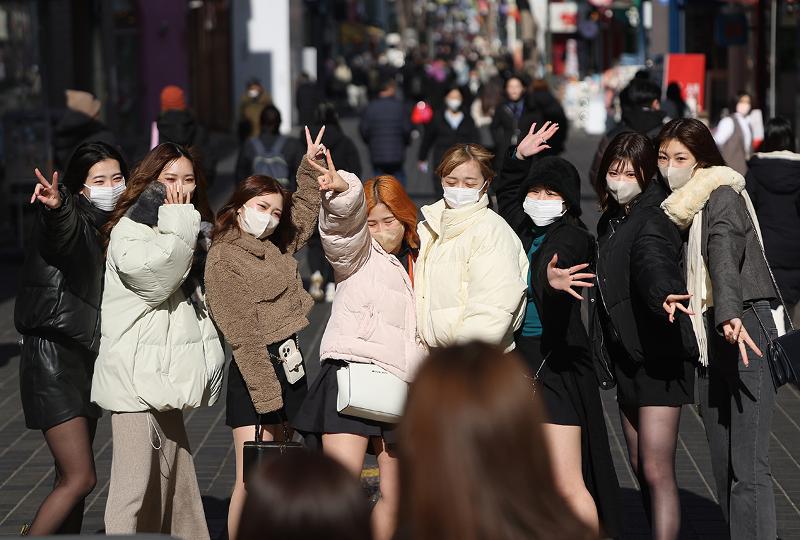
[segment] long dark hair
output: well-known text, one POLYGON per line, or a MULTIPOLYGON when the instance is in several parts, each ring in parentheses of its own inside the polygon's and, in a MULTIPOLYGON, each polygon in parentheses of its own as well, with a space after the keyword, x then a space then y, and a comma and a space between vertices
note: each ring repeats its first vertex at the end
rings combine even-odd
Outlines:
POLYGON ((759 152, 770 152, 786 150, 794 152, 796 148, 795 138, 791 124, 788 119, 781 117, 776 117, 769 120, 765 127, 765 137, 759 152))
POLYGON ((285 253, 291 240, 296 235, 296 230, 292 223, 291 214, 292 201, 290 192, 283 188, 277 180, 271 177, 263 175, 251 175, 238 184, 230 199, 218 212, 215 224, 213 239, 216 239, 228 231, 235 231, 239 234, 245 234, 239 226, 238 217, 238 211, 247 201, 254 197, 270 194, 280 194, 283 200, 283 207, 279 224, 275 231, 267 238, 279 248, 281 252, 285 253))
POLYGON ((121 173, 126 180, 130 174, 126 163, 120 152, 115 148, 107 143, 99 142, 90 142, 79 145, 71 156, 66 168, 62 181, 63 185, 68 189, 70 193, 75 194, 81 190, 86 182, 89 171, 95 164, 108 159, 116 160, 119 164, 121 173))
POLYGON ((474 540, 490 538, 529 540, 556 538, 573 539, 593 538, 592 534, 571 511, 555 488, 551 464, 541 424, 545 421, 543 406, 534 391, 530 374, 515 354, 506 355, 500 348, 477 342, 436 350, 423 364, 409 392, 407 407, 399 428, 400 439, 398 449, 401 482, 399 516, 401 538, 420 540, 474 540))
POLYGON ((671 140, 677 140, 686 147, 697 161, 697 168, 708 168, 714 166, 725 166, 726 164, 709 130, 701 121, 691 118, 674 119, 662 127, 657 139, 657 145, 659 153, 663 151, 671 140))
POLYGON ((643 192, 657 172, 657 154, 649 138, 639 133, 633 132, 626 132, 617 135, 611 142, 602 157, 596 178, 592 179, 594 188, 598 196, 601 209, 605 211, 610 206, 618 203, 608 194, 607 174, 610 167, 619 162, 630 162, 635 172, 637 181, 643 192))
POLYGON ((213 222, 213 213, 208 205, 206 183, 200 160, 193 148, 187 149, 174 143, 167 142, 158 145, 149 152, 132 172, 126 188, 118 201, 114 210, 107 223, 101 229, 107 241, 113 228, 139 198, 143 191, 154 181, 158 181, 158 177, 164 168, 172 162, 181 158, 186 158, 191 162, 195 178, 195 189, 192 195, 192 203, 200 214, 203 221, 213 222))
POLYGON ((337 461, 321 453, 297 451, 287 453, 267 462, 248 480, 247 495, 242 513, 241 524, 237 540, 257 540, 267 536, 284 540, 299 540, 325 538, 331 540, 371 540, 369 505, 358 480, 337 461))

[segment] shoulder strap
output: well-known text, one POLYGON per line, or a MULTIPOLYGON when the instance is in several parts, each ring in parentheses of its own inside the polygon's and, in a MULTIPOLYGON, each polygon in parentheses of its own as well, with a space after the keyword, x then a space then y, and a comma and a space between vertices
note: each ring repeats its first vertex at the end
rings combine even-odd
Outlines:
POLYGON ((790 316, 788 316, 789 312, 787 308, 778 285, 766 256, 763 244, 756 225, 749 211, 745 208, 745 212, 756 235, 756 238, 761 251, 764 262, 767 268, 774 288, 780 302, 783 307, 785 315, 789 322, 789 326, 791 330, 795 330, 790 316))

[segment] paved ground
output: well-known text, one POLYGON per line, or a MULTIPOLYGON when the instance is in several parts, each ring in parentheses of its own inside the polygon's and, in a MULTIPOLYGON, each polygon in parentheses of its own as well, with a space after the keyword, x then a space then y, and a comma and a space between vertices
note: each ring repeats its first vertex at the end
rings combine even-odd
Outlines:
MULTIPOLYGON (((4 256, 0 262, 0 534, 9 535, 18 531, 20 525, 31 518, 53 482, 51 458, 40 433, 25 429, 19 398, 17 336, 13 326, 13 298, 18 262, 4 256)), ((712 490, 713 481, 703 427, 694 407, 686 407, 683 413, 678 451, 678 474, 683 510, 683 537, 694 539, 726 538, 724 524, 712 490)), ((216 407, 191 412, 186 415, 186 425, 195 455, 198 476, 212 538, 220 537, 225 527, 227 501, 233 481, 233 457, 230 432, 224 425, 224 407, 219 403, 216 407)), ((795 388, 783 388, 778 396, 772 439, 771 451, 780 535, 783 539, 800 539, 800 395, 795 388)), ((613 392, 606 392, 603 397, 615 465, 623 490, 625 514, 625 538, 649 538, 648 531, 635 480, 628 466, 613 392)), ((95 447, 99 482, 87 502, 84 532, 102 531, 104 507, 107 493, 111 454, 109 418, 105 417, 100 422, 95 447)), ((301 334, 301 344, 313 364, 329 309, 326 305, 318 305, 311 314, 311 326, 301 334)), ((584 172, 587 168, 597 140, 573 135, 567 156, 584 172)), ((409 188, 420 202, 429 198, 430 180, 411 171, 415 160, 409 159, 409 188)), ((228 196, 224 173, 232 168, 232 157, 220 163, 222 175, 210 196, 216 207, 228 196)), ((584 216, 589 227, 593 228, 597 218, 592 196, 588 189, 584 195, 584 216)), ((365 477, 373 474, 368 463, 365 477)))

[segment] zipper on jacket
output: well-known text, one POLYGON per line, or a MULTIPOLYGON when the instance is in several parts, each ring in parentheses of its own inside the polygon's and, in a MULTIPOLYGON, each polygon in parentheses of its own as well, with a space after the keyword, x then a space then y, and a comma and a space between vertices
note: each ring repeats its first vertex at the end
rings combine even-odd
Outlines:
MULTIPOLYGON (((604 280, 601 275, 600 268, 600 246, 598 241, 597 246, 596 268, 595 269, 597 277, 598 290, 601 302, 606 314, 608 317, 609 326, 615 337, 619 343, 623 343, 619 335, 615 328, 606 304, 603 293, 603 288, 602 283, 604 280)), ((608 238, 611 238, 615 232, 613 222, 609 222, 609 226, 611 227, 611 232, 608 238)), ((601 331, 602 333, 602 326, 601 331)))

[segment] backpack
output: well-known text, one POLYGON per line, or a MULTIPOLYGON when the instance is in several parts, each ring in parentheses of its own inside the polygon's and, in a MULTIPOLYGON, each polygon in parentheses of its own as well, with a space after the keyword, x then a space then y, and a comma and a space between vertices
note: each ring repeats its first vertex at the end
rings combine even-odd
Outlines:
POLYGON ((286 142, 286 137, 279 135, 276 140, 268 150, 259 136, 251 139, 256 154, 252 163, 252 174, 269 176, 275 179, 284 187, 289 187, 289 167, 282 153, 283 148, 286 142))

